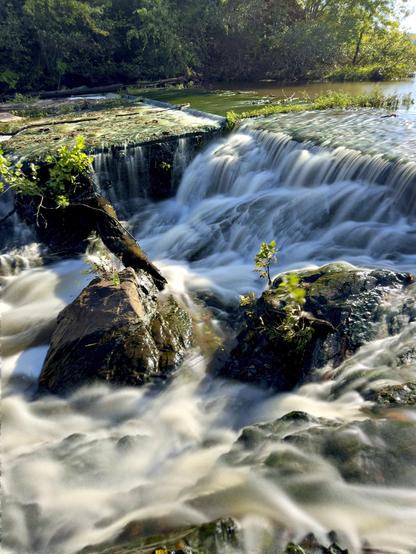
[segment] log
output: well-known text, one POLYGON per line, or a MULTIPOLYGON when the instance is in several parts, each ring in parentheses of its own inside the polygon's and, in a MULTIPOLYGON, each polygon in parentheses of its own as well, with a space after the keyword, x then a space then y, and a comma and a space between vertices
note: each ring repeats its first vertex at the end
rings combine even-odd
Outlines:
POLYGON ((98 234, 103 242, 112 253, 120 259, 125 267, 130 267, 136 270, 143 270, 151 276, 156 286, 159 290, 163 290, 167 283, 166 279, 162 276, 158 269, 152 264, 144 252, 136 241, 121 224, 113 207, 107 199, 96 194, 88 203, 91 207, 96 209, 96 229, 98 234))

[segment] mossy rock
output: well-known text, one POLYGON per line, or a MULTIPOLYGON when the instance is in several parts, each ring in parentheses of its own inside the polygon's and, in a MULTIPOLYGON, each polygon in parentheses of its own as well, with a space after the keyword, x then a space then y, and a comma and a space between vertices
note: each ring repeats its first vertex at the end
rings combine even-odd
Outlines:
POLYGON ((366 399, 375 402, 377 406, 390 407, 412 407, 416 406, 416 382, 406 382, 408 383, 381 386, 381 387, 369 390, 365 396, 366 399))
POLYGON ((83 290, 76 300, 61 312, 39 380, 40 389, 56 393, 69 393, 77 387, 97 381, 104 381, 122 385, 142 385, 152 380, 166 378, 179 365, 191 343, 192 333, 191 317, 170 297, 163 299, 159 298, 157 289, 151 277, 143 271, 137 271, 129 268, 120 273, 118 280, 96 278, 83 290))
POLYGON ((231 353, 229 360, 219 372, 223 376, 239 380, 251 382, 278 390, 289 390, 303 382, 312 375, 314 370, 327 365, 335 368, 367 342, 377 337, 383 322, 388 332, 392 334, 398 332, 403 325, 416 320, 416 305, 414 292, 410 286, 414 279, 413 275, 378 269, 373 270, 357 268, 349 264, 340 262, 326 265, 320 268, 296 271, 301 286, 305 291, 305 302, 302 313, 303 321, 301 328, 294 327, 291 335, 284 331, 287 322, 285 309, 286 299, 279 288, 283 275, 277 277, 270 288, 246 311, 245 323, 237 339, 237 345, 231 353), (384 304, 394 296, 400 297, 396 316, 385 317, 384 304))
POLYGON ((116 540, 113 546, 107 545, 99 545, 84 548, 79 554, 93 553, 98 554, 219 554, 233 553, 238 544, 238 536, 237 525, 233 519, 225 518, 216 521, 163 533, 158 536, 143 536, 143 527, 140 522, 128 524, 116 540))
POLYGON ((33 161, 42 159, 50 152, 55 152, 61 146, 72 146, 77 136, 81 135, 85 138, 86 148, 91 152, 99 152, 114 148, 123 149, 127 146, 155 143, 179 137, 209 134, 221 130, 223 124, 222 120, 192 114, 173 107, 162 107, 149 105, 141 102, 126 102, 125 106, 118 106, 106 109, 96 109, 45 117, 27 118, 21 121, 8 123, 2 132, 15 135, 3 145, 7 154, 33 161))

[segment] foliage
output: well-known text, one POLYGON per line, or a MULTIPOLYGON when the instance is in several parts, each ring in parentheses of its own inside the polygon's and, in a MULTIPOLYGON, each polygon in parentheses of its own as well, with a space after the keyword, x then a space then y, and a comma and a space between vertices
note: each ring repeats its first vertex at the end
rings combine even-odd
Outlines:
POLYGON ((165 161, 161 161, 159 165, 160 165, 160 167, 163 171, 167 171, 167 172, 171 170, 172 169, 172 165, 169 163, 165 161))
POLYGON ((226 127, 228 130, 232 130, 235 126, 239 119, 239 118, 238 114, 233 111, 229 111, 226 115, 226 127))
POLYGON ((39 207, 44 197, 53 200, 57 207, 64 208, 69 206, 71 194, 75 193, 82 177, 89 174, 92 161, 92 157, 83 152, 84 142, 83 137, 77 137, 74 148, 60 147, 56 155, 49 154, 45 160, 49 167, 49 177, 47 181, 41 183, 39 176, 40 168, 34 164, 30 164, 24 171, 23 164, 19 162, 13 165, 11 161, 5 157, 0 148, 0 193, 10 189, 18 194, 35 197, 39 197, 39 207))
POLYGON ((94 255, 89 255, 86 260, 90 267, 85 273, 98 275, 101 278, 112 282, 113 286, 119 288, 121 282, 119 272, 121 268, 121 264, 117 257, 109 251, 102 245, 102 250, 98 253, 94 255))
POLYGON ((289 301, 289 303, 292 303, 298 307, 304 306, 305 301, 306 293, 304 288, 300 287, 300 279, 296 273, 290 273, 283 275, 281 283, 278 285, 277 289, 278 293, 282 293, 289 301))
POLYGON ((405 5, 405 0, 100 0, 3 0, 0 4, 0 92, 26 91, 111 83, 133 83, 138 80, 157 79, 186 75, 190 79, 201 74, 207 80, 233 80, 268 78, 291 80, 319 79, 334 74, 333 78, 350 75, 381 79, 398 77, 416 70, 416 45, 399 27, 400 12, 396 8, 397 4, 405 5), (353 73, 351 67, 368 68, 353 73))
POLYGON ((46 162, 50 165, 49 175, 49 179, 46 185, 46 190, 52 192, 56 199, 58 206, 66 208, 69 204, 69 194, 75 193, 78 186, 80 177, 89 174, 93 158, 84 152, 85 143, 82 136, 77 137, 75 146, 71 149, 65 146, 60 147, 56 155, 49 154, 46 158, 46 162))
POLYGON ((368 94, 352 95, 345 93, 331 91, 314 99, 307 99, 299 103, 293 103, 281 102, 277 104, 265 106, 236 114, 233 112, 227 112, 227 121, 229 117, 234 127, 239 120, 255 117, 297 112, 323 110, 336 108, 340 109, 361 108, 381 108, 395 110, 401 105, 408 106, 414 102, 410 94, 402 98, 395 94, 385 94, 378 90, 368 94))
POLYGON ((40 196, 40 189, 37 176, 38 168, 33 164, 30 165, 31 174, 29 178, 22 169, 22 163, 20 162, 13 166, 10 160, 4 156, 3 152, 0 148, 0 194, 10 189, 14 190, 16 193, 29 196, 40 196))
MULTIPOLYGON (((280 282, 277 287, 270 289, 266 293, 278 299, 281 305, 283 314, 276 326, 275 321, 265 322, 262 316, 258 316, 255 306, 257 298, 254 292, 240 296, 240 305, 244 310, 246 317, 257 324, 259 329, 268 335, 269 339, 273 341, 278 338, 291 343, 296 352, 303 353, 305 348, 311 339, 314 333, 310 317, 303 310, 306 300, 306 289, 301 284, 299 276, 295 273, 291 272, 282 275, 280 282)), ((268 279, 269 288, 271 286, 270 271, 270 265, 276 258, 276 241, 273 240, 269 243, 263 242, 255 259, 255 271, 260 272, 260 277, 268 279)))
POLYGON ((310 322, 303 311, 303 307, 306 300, 306 293, 305 288, 301 286, 299 276, 295 273, 289 273, 283 275, 281 283, 277 286, 276 295, 281 297, 284 304, 284 308, 285 316, 275 330, 271 330, 272 334, 277 331, 286 341, 294 344, 296 350, 302 352, 312 337, 313 333, 313 329, 310 324, 310 322))
POLYGON ((277 241, 273 240, 269 243, 263 242, 260 247, 259 251, 255 257, 255 271, 258 272, 261 278, 267 278, 269 287, 271 284, 270 267, 273 262, 276 261, 277 247, 276 242, 277 241))

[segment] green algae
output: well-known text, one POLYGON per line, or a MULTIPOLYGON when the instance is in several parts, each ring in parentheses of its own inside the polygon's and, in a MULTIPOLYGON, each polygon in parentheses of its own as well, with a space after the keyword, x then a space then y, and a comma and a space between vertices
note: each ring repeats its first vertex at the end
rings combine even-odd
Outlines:
POLYGON ((221 122, 202 116, 197 116, 179 109, 149 105, 141 102, 130 102, 126 105, 103 109, 93 109, 44 117, 30 118, 3 124, 0 133, 15 135, 3 144, 5 152, 24 159, 43 159, 48 152, 55 152, 59 147, 72 145, 76 137, 82 135, 85 140, 86 148, 90 153, 113 148, 120 148, 166 140, 191 135, 212 132, 221 129, 221 122))

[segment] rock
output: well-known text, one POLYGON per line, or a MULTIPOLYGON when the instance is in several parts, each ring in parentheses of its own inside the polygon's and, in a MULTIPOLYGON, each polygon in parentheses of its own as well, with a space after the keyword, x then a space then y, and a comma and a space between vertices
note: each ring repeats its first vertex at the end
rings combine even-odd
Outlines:
MULTIPOLYGON (((67 207, 57 209, 54 198, 45 197, 40 208, 38 198, 18 195, 16 199, 16 209, 19 215, 26 224, 32 227, 38 239, 47 246, 51 255, 60 256, 71 256, 85 252, 91 233, 96 232, 110 251, 121 260, 125 267, 131 267, 136 270, 143 270, 150 274, 159 290, 163 290, 167 282, 156 267, 152 264, 135 239, 119 221, 115 209, 107 199, 95 193, 92 175, 84 175, 79 178, 79 185, 75 193, 68 194, 70 202, 67 207)), ((43 164, 39 169, 39 176, 40 182, 48 183, 49 175, 49 167, 43 164)))
POLYGON ((397 407, 416 406, 416 383, 412 382, 407 383, 383 386, 379 388, 370 390, 365 396, 366 399, 375 402, 378 406, 393 407, 397 407))
POLYGON ((288 321, 284 307, 287 299, 278 288, 283 276, 275 279, 271 288, 265 291, 255 304, 246 311, 246 321, 237 339, 237 344, 224 367, 219 371, 222 376, 255 383, 278 390, 289 390, 301 383, 312 374, 313 370, 327 365, 336 367, 365 343, 377 337, 383 321, 383 304, 395 295, 402 295, 403 300, 398 308, 384 320, 386 333, 394 334, 411 321, 416 321, 416 305, 414 297, 406 297, 407 287, 415 280, 411 275, 380 269, 372 270, 360 269, 345 263, 333 263, 314 270, 300 270, 296 272, 306 293, 306 301, 298 324, 288 321), (291 326, 293 331, 292 336, 283 329, 291 326))
POLYGON ((141 385, 156 378, 165 378, 178 366, 191 342, 192 328, 191 319, 172 297, 162 300, 158 296, 158 292, 150 276, 141 270, 137 274, 129 267, 119 274, 120 283, 98 278, 94 279, 81 293, 75 301, 64 309, 59 315, 56 329, 52 336, 50 347, 39 380, 40 388, 55 393, 68 393, 76 387, 99 380, 125 385, 141 385))
POLYGON ((404 486, 416 478, 416 468, 414 462, 416 454, 416 429, 412 420, 382 418, 374 420, 368 419, 346 423, 314 417, 302 412, 292 412, 272 422, 253 425, 244 429, 228 454, 224 455, 224 461, 233 466, 249 466, 258 470, 267 481, 275 482, 286 489, 289 494, 300 501, 305 493, 305 484, 299 488, 298 482, 306 475, 314 476, 315 485, 308 487, 308 494, 317 501, 324 500, 326 493, 317 477, 330 481, 339 481, 339 474, 346 482, 370 485, 397 486, 404 486))
MULTIPOLYGON (((143 532, 143 526, 139 521, 128 524, 112 545, 106 544, 85 547, 80 553, 85 554, 197 554, 229 554, 246 551, 242 542, 242 534, 237 523, 231 518, 223 518, 215 521, 180 530, 175 530, 156 536, 144 537, 143 532)), ((268 544, 259 544, 256 551, 265 554, 273 554, 280 552, 287 554, 348 554, 348 551, 340 547, 333 539, 337 540, 335 533, 331 532, 328 536, 328 548, 321 544, 313 534, 307 535, 299 544, 289 543, 284 550, 277 546, 281 541, 280 535, 273 539, 269 537, 268 544)))
POLYGON ((158 536, 145 536, 143 524, 134 522, 128 524, 112 545, 106 544, 85 547, 81 552, 85 554, 89 553, 102 554, 153 554, 222 554, 234 552, 238 544, 237 525, 232 518, 224 518, 216 521, 195 526, 163 533, 158 536))
MULTIPOLYGON (((333 541, 328 547, 323 546, 313 534, 308 534, 299 544, 289 543, 286 548, 285 554, 348 554, 348 550, 340 547, 337 543, 333 541)), ((336 537, 335 533, 332 532, 328 534, 331 539, 336 537)))

